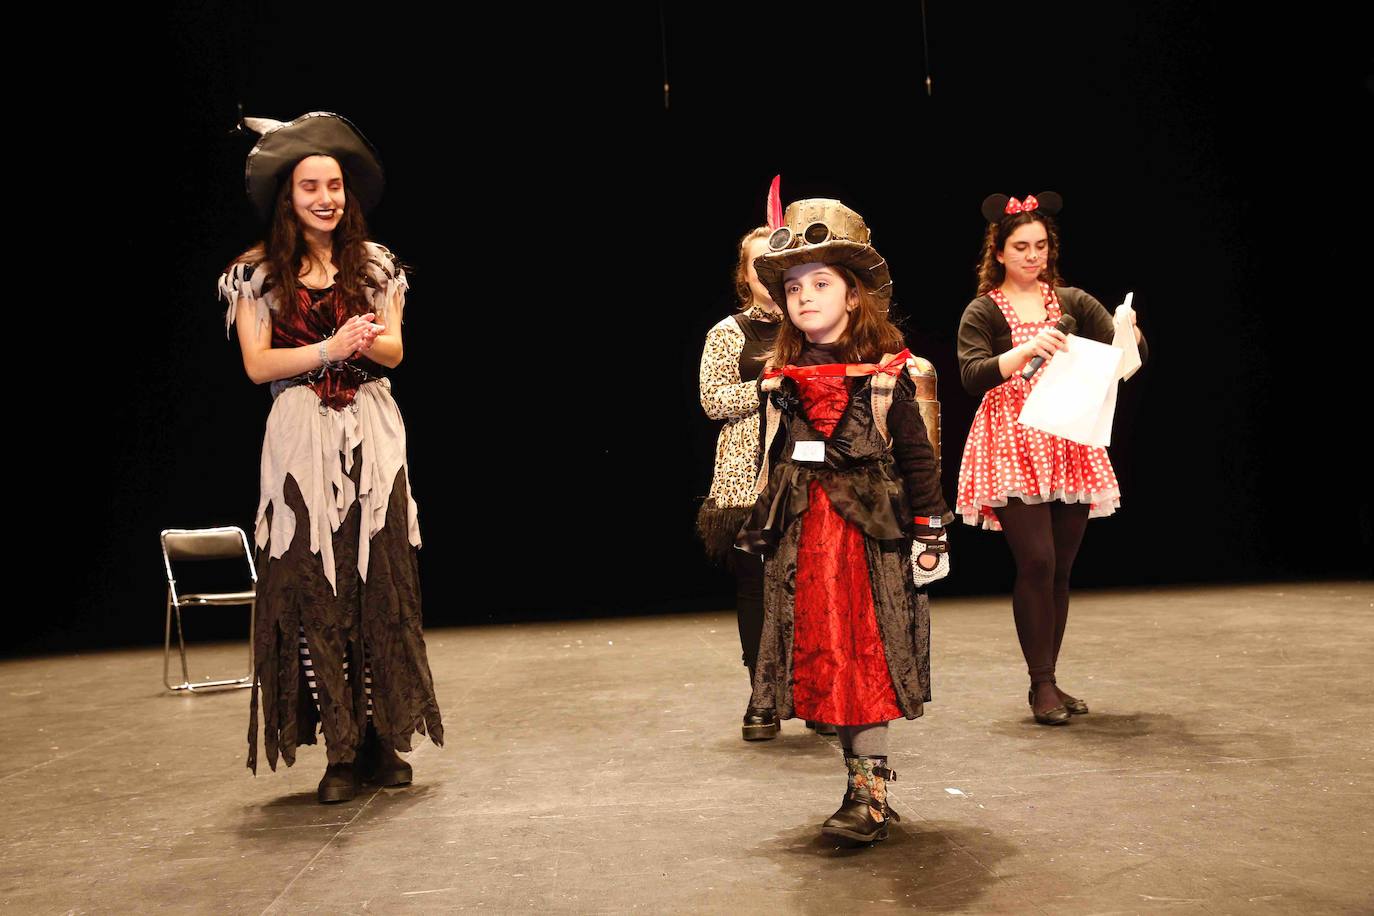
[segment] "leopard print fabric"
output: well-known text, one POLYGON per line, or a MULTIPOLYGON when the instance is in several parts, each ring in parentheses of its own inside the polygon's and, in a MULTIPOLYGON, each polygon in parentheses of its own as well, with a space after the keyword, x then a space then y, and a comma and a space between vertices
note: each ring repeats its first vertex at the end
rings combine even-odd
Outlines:
POLYGON ((756 382, 742 382, 739 373, 739 359, 745 343, 744 335, 733 317, 726 317, 708 332, 701 360, 699 377, 701 406, 709 418, 725 421, 718 437, 713 477, 708 498, 710 504, 720 508, 746 507, 754 504, 759 445, 759 403, 756 382))

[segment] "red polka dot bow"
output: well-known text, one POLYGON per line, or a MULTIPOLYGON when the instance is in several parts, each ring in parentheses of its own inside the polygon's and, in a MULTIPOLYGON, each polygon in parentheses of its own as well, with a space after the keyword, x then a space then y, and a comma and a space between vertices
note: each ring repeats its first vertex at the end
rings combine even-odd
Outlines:
POLYGON ((1004 211, 1007 214, 1035 211, 1039 205, 1037 199, 1032 195, 1028 195, 1024 201, 1018 201, 1015 197, 1010 198, 1005 206, 1004 211))

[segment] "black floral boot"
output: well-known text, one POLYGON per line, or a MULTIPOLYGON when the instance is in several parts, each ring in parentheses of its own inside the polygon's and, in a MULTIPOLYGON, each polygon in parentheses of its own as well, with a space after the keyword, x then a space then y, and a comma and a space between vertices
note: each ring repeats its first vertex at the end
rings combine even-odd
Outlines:
POLYGON ((887 758, 852 755, 846 755, 845 761, 848 769, 848 788, 841 806, 822 826, 823 835, 834 837, 851 846, 863 845, 888 838, 888 822, 901 820, 887 802, 887 782, 896 779, 896 773, 886 767, 887 758))

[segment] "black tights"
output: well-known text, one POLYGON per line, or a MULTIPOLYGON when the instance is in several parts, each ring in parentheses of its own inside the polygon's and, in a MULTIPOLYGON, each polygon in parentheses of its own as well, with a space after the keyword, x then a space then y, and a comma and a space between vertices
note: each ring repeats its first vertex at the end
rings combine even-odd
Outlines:
POLYGON ((737 619, 743 659, 752 677, 757 661, 762 630, 764 611, 763 591, 764 587, 764 565, 761 557, 733 549, 728 560, 736 579, 736 597, 737 619))
POLYGON ((1052 682, 1068 616, 1070 572, 1084 533, 1089 511, 1088 504, 1068 504, 1056 501, 1030 505, 1012 497, 1007 506, 995 508, 1017 568, 1013 597, 1013 610, 1017 632, 1032 684, 1052 682))

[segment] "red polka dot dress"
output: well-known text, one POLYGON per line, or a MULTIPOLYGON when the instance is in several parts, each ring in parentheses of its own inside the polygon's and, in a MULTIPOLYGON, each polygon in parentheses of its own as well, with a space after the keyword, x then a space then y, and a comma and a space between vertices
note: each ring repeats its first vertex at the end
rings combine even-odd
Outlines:
MULTIPOLYGON (((1006 505, 1012 496, 1028 504, 1055 501, 1090 504, 1089 518, 1111 515, 1120 505, 1120 491, 1105 448, 1082 445, 1024 425, 1017 420, 1028 396, 1043 372, 1043 368, 1026 382, 1019 372, 986 393, 976 413, 965 446, 959 476, 956 510, 966 524, 979 525, 994 531, 1001 528, 992 509, 1006 505)), ((1044 329, 1054 327, 1061 315, 1060 304, 1051 285, 1040 282, 1047 315, 1043 322, 1021 322, 1000 288, 989 293, 1010 326, 1013 345, 1020 346, 1044 329)))

